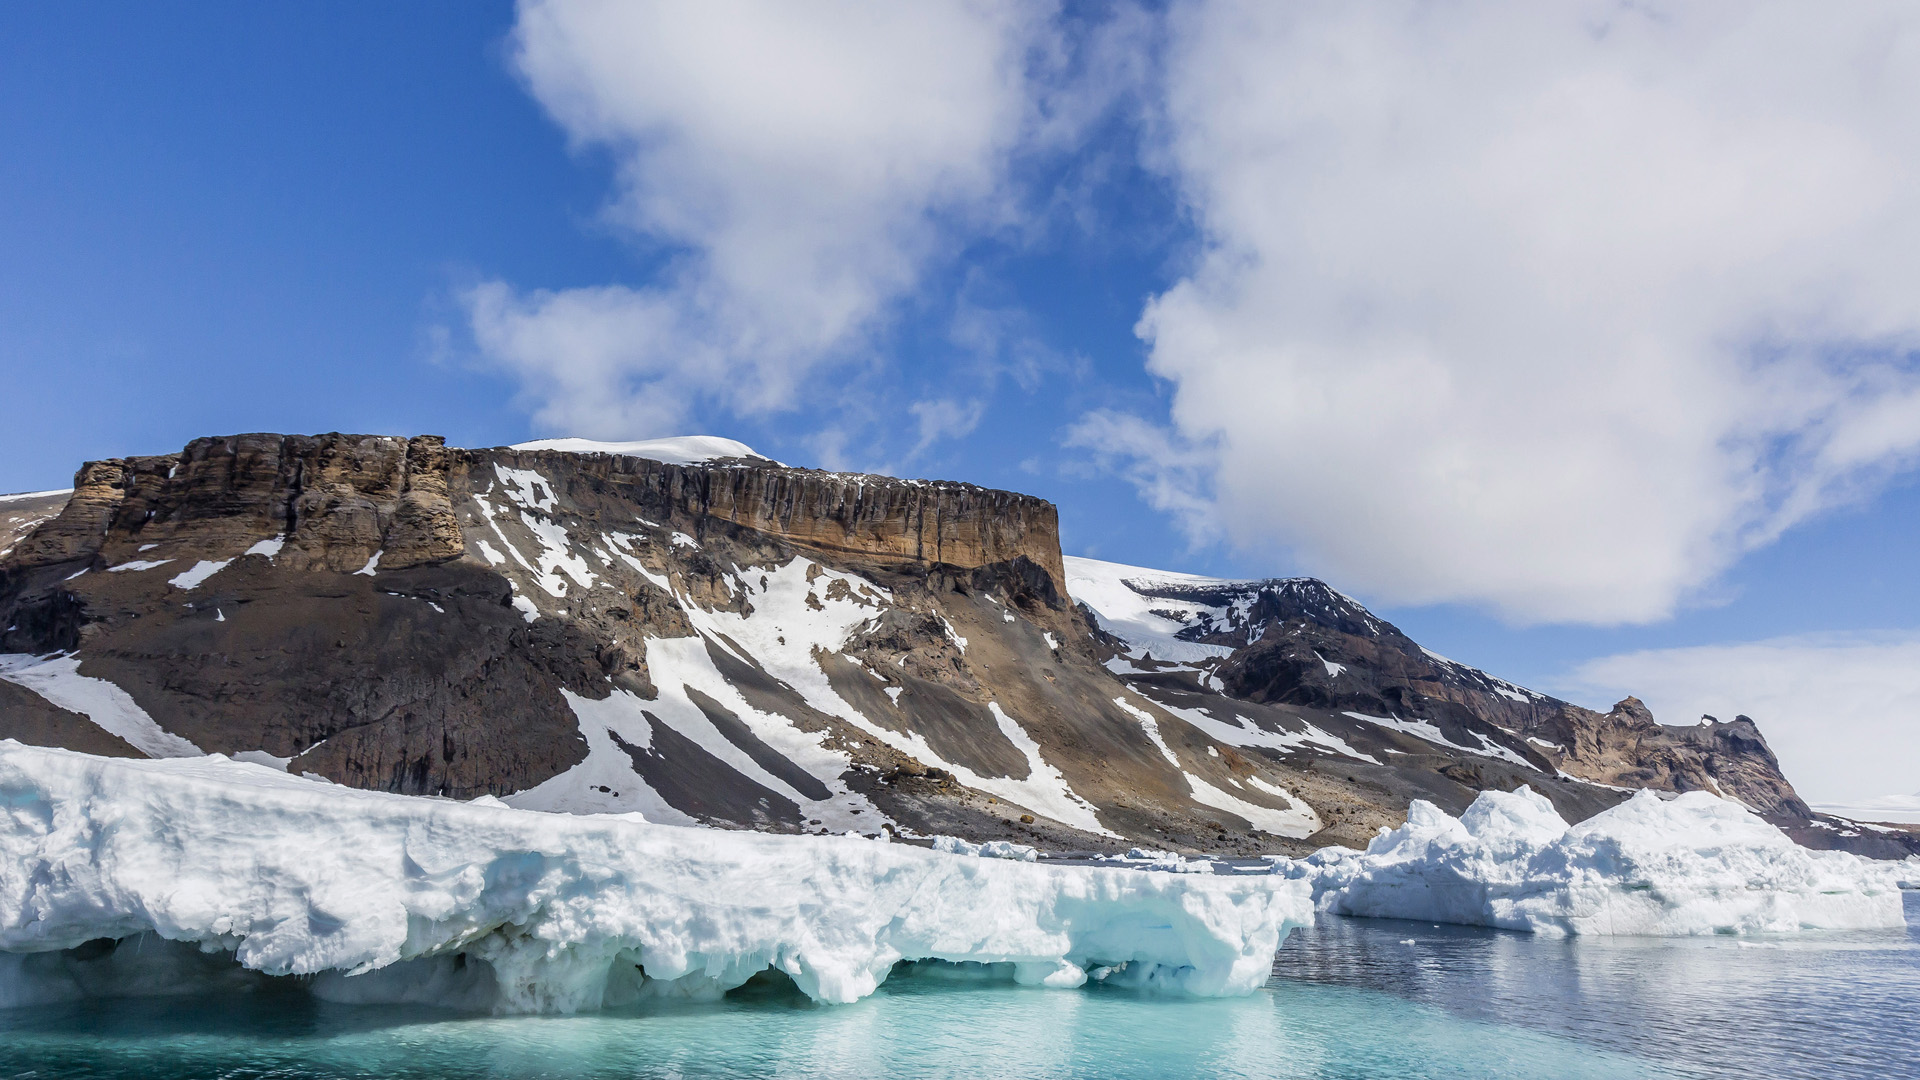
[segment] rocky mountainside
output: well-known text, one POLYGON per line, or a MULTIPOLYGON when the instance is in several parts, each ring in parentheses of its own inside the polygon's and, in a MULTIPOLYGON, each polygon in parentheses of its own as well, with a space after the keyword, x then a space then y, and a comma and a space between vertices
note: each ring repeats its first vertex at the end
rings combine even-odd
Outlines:
POLYGON ((1641 701, 1629 696, 1604 714, 1507 682, 1424 649, 1395 627, 1324 583, 1310 578, 1228 581, 1069 558, 1069 588, 1108 635, 1108 667, 1138 691, 1173 709, 1213 696, 1276 710, 1367 744, 1370 729, 1382 728, 1415 738, 1387 751, 1394 766, 1412 765, 1414 756, 1451 753, 1457 760, 1431 763, 1431 772, 1466 789, 1432 801, 1446 805, 1487 787, 1510 787, 1532 769, 1583 782, 1573 793, 1545 791, 1572 820, 1590 814, 1593 797, 1611 803, 1640 788, 1679 792, 1701 790, 1737 799, 1813 847, 1842 847, 1895 858, 1920 849, 1914 829, 1878 827, 1815 814, 1794 791, 1755 723, 1746 716, 1682 726, 1660 725, 1641 701))
POLYGON ((1721 790, 1782 819, 1812 822, 1750 721, 1665 729, 1631 699, 1603 716, 1439 659, 1318 581, 1225 583, 1061 558, 1055 509, 1040 499, 970 486, 788 468, 723 439, 610 446, 573 441, 479 450, 447 448, 439 438, 336 435, 202 438, 175 454, 85 464, 73 489, 0 504, 0 736, 103 753, 163 756, 218 752, 353 786, 573 812, 639 812, 650 820, 784 831, 942 833, 1087 851, 1149 846, 1246 853, 1361 842, 1420 796, 1458 813, 1480 788, 1533 784, 1573 818, 1599 811, 1632 787, 1721 790))

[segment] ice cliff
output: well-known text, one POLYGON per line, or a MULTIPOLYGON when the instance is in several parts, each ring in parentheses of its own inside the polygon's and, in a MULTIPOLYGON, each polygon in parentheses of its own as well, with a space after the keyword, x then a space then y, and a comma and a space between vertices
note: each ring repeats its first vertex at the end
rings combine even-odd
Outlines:
MULTIPOLYGON (((232 956, 246 970, 311 977, 311 991, 328 999, 456 1004, 505 1012, 586 1010, 656 995, 715 995, 773 967, 816 1001, 845 1003, 871 993, 899 960, 1009 963, 1020 982, 1073 987, 1092 979, 1164 986, 1204 996, 1251 992, 1263 983, 1284 933, 1313 917, 1307 883, 1274 876, 1179 875, 980 858, 846 836, 781 836, 649 824, 636 814, 576 816, 516 810, 487 797, 469 803, 354 790, 216 756, 162 760, 111 759, 0 742, 0 1006, 74 997, 90 992, 73 959, 112 950, 109 940, 149 935, 232 956)), ((196 962, 196 953, 155 942, 162 961, 196 962)))
POLYGON ((1808 850, 1737 803, 1697 791, 1664 800, 1648 790, 1571 828, 1546 799, 1523 786, 1514 792, 1484 791, 1459 819, 1422 800, 1413 802, 1405 826, 1381 833, 1363 852, 1331 847, 1302 860, 1276 863, 1277 874, 1311 882, 1320 908, 1339 914, 1487 926, 1547 934, 1684 935, 1894 927, 1904 926, 1899 881, 1914 874, 1913 866, 1865 859, 1848 853, 1808 850))

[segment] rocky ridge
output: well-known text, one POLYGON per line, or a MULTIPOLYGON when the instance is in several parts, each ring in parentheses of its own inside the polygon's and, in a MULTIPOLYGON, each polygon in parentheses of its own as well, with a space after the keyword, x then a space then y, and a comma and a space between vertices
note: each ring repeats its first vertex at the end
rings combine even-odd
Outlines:
POLYGON ((652 820, 774 830, 942 833, 1067 849, 1122 850, 1129 844, 1246 853, 1360 842, 1420 796, 1458 812, 1479 788, 1534 784, 1571 817, 1585 817, 1620 797, 1609 785, 1720 790, 1776 815, 1806 814, 1750 721, 1664 729, 1631 700, 1598 715, 1431 656, 1369 612, 1317 582, 1221 583, 1164 575, 1133 600, 1168 613, 1160 660, 1075 587, 1075 561, 1061 558, 1055 508, 1041 499, 967 485, 799 470, 750 455, 675 462, 593 450, 449 449, 438 437, 244 435, 196 440, 177 454, 86 463, 73 490, 0 509, 0 735, 106 753, 222 752, 359 787, 579 812, 640 812, 652 820))

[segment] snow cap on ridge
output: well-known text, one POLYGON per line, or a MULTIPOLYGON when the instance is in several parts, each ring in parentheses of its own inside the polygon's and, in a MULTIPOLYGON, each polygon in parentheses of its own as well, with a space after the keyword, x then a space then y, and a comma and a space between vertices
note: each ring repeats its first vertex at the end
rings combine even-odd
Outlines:
POLYGON ((606 442, 575 438, 554 438, 514 444, 511 449, 527 451, 545 450, 572 453, 598 453, 646 458, 670 464, 693 465, 734 458, 772 461, 741 442, 716 436, 694 435, 625 442, 606 442))

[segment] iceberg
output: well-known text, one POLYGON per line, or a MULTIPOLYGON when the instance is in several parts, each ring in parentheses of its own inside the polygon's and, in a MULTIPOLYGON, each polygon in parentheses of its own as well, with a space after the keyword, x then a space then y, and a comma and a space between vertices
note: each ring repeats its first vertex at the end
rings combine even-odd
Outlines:
POLYGON ((984 858, 995 858, 1031 862, 1037 861, 1039 852, 1036 848, 1001 840, 992 841, 976 844, 957 837, 941 835, 933 837, 932 846, 934 851, 984 858))
POLYGON ((574 816, 515 809, 488 797, 470 803, 354 790, 215 755, 159 760, 109 759, 6 741, 0 748, 0 1006, 273 976, 301 976, 312 994, 334 1000, 444 1004, 503 1012, 570 1012, 631 1003, 650 996, 712 997, 773 968, 818 1002, 846 1003, 872 993, 899 961, 1007 964, 1018 982, 1068 988, 1096 979, 1208 996, 1249 993, 1265 983, 1280 941, 1314 916, 1308 882, 1274 876, 1224 877, 983 858, 849 836, 772 835, 653 824, 636 814, 574 816))
POLYGON ((1406 825, 1377 835, 1365 852, 1328 848, 1299 861, 1276 861, 1275 873, 1311 882, 1319 909, 1337 914, 1497 927, 1546 935, 1659 935, 1742 934, 1900 927, 1905 924, 1898 881, 1912 871, 1843 852, 1805 849, 1740 804, 1698 791, 1664 799, 1649 790, 1570 828, 1544 797, 1524 786, 1512 792, 1484 791, 1457 820, 1424 800, 1412 802, 1406 825))

